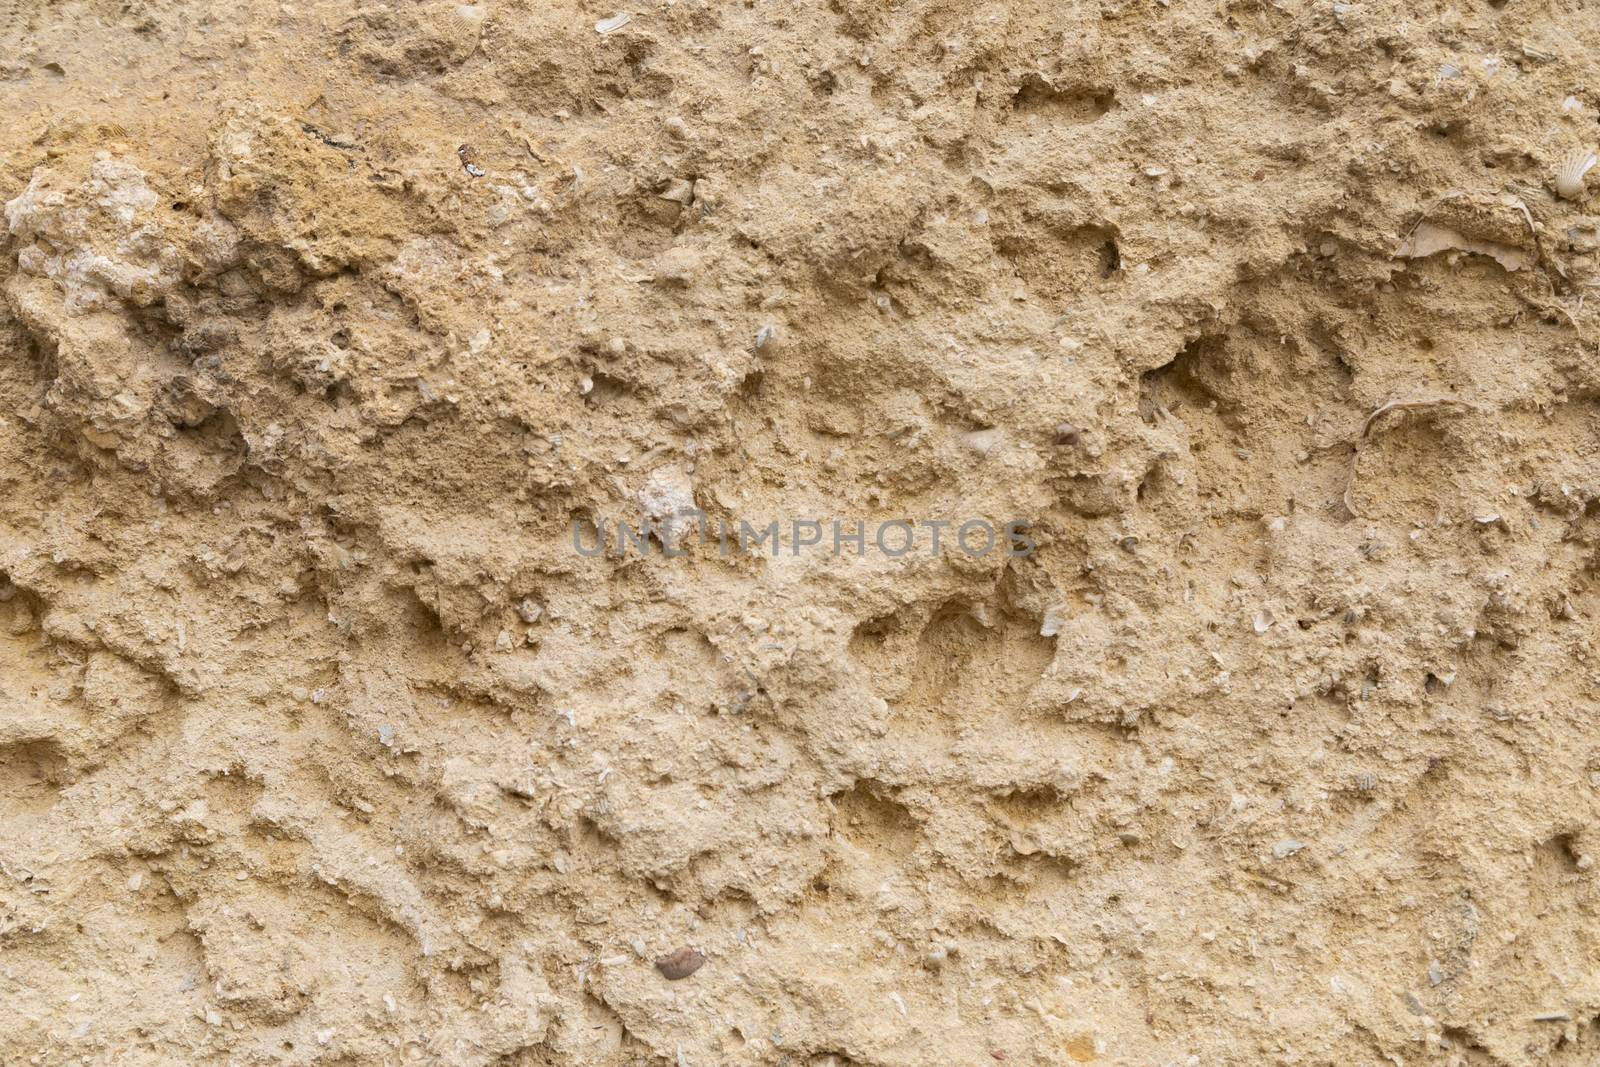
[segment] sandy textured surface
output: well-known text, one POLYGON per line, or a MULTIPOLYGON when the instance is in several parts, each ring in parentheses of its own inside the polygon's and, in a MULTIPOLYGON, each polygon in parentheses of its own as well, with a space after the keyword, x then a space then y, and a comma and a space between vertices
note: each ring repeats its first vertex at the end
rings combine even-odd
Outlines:
POLYGON ((1600 140, 1600 7, 1591 0, 1414 2, 929 0, 372 2, 10 0, 0 8, 0 1053, 3 1064, 894 1065, 1564 1065, 1600 1063, 1600 672, 1592 650, 1600 606, 1600 174, 1580 165, 1600 140), (691 507, 719 522, 1029 520, 1034 553, 723 552, 673 524, 691 507), (650 517, 681 556, 581 555, 570 531, 650 517))

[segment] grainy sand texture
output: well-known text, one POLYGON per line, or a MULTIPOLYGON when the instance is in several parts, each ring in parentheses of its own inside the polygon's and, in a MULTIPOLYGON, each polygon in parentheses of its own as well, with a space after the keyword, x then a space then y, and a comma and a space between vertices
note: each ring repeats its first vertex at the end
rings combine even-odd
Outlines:
POLYGON ((0 1063, 7 1065, 866 1067, 1592 1066, 1600 1062, 1600 584, 1600 168, 1600 3, 1588 0, 393 0, 0 0, 0 1063))

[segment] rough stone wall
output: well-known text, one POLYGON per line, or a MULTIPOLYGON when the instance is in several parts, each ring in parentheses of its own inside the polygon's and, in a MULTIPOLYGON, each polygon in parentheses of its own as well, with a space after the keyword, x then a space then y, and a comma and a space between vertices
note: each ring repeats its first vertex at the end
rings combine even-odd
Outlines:
POLYGON ((333 2, 12 0, 0 8, 0 1052, 5 1064, 900 1065, 1594 1064, 1598 1058, 1596 514, 1600 507, 1600 177, 1580 165, 1600 141, 1600 7, 1590 0, 1432 3, 1221 0, 647 0, 622 9, 563 0, 333 2), (1029 520, 1034 553, 722 552, 675 525, 693 507, 715 522, 1029 520), (647 517, 686 555, 582 555, 571 529, 647 517))

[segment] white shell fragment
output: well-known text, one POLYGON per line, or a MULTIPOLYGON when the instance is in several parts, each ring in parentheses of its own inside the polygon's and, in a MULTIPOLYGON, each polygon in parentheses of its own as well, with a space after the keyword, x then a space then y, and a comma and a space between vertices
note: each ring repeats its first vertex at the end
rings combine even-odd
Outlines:
POLYGON ((1423 221, 1417 225, 1396 251, 1396 255, 1403 258, 1423 258, 1442 252, 1464 252, 1492 257, 1507 271, 1515 271, 1529 268, 1533 262, 1533 254, 1524 249, 1492 241, 1467 236, 1449 227, 1423 221))
POLYGON ((1587 172, 1595 166, 1598 158, 1593 151, 1579 151, 1566 156, 1557 167, 1554 183, 1557 194, 1567 200, 1578 200, 1583 196, 1585 184, 1584 179, 1587 172))
POLYGON ((600 20, 594 24, 595 31, 602 35, 607 35, 623 28, 631 22, 631 15, 627 13, 620 13, 612 17, 600 20))
POLYGON ((1064 604, 1050 606, 1046 611, 1042 620, 1039 632, 1040 636, 1051 637, 1058 635, 1061 631, 1068 617, 1068 606, 1064 604))
POLYGON ((690 205, 694 199, 693 184, 689 181, 681 178, 672 180, 666 189, 657 195, 659 199, 676 202, 686 207, 690 205))

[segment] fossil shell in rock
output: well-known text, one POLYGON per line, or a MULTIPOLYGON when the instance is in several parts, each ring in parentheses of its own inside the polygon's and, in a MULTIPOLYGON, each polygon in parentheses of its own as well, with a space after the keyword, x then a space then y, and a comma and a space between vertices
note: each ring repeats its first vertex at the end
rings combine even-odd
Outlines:
POLYGON ((1558 195, 1569 200, 1578 200, 1584 195, 1584 176, 1597 163, 1597 153, 1586 151, 1578 151, 1564 158, 1557 167, 1554 184, 1558 195))

